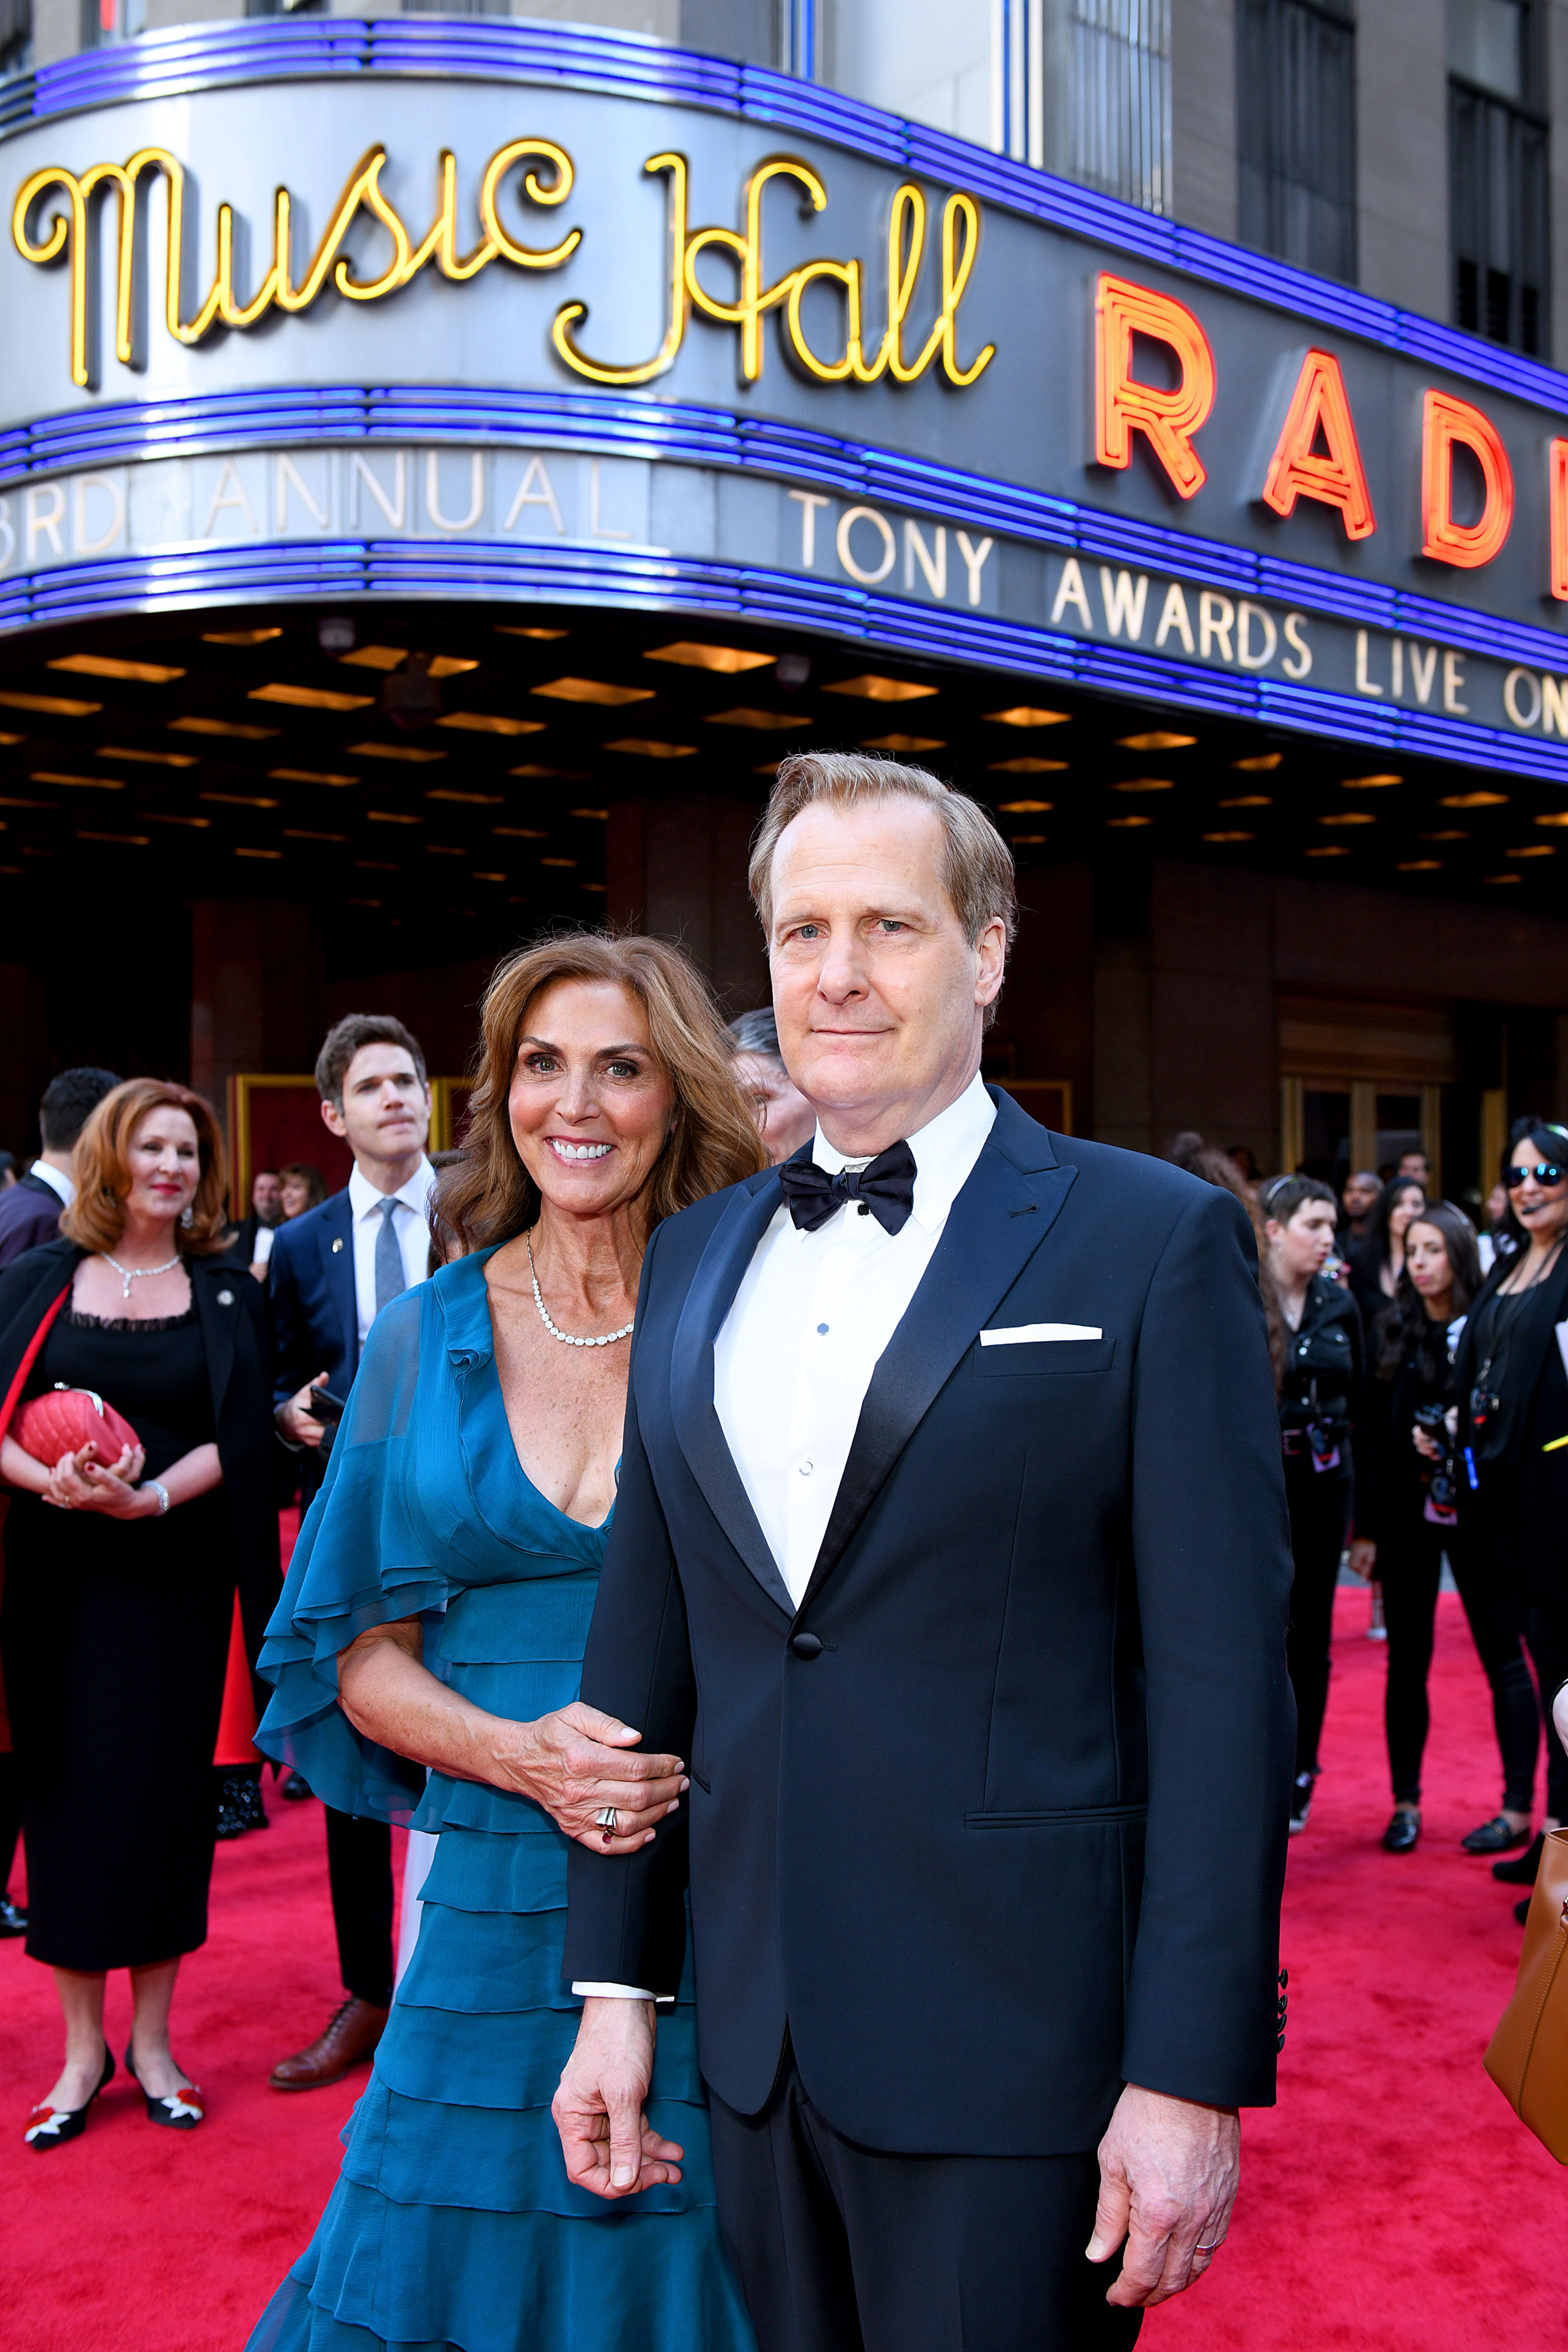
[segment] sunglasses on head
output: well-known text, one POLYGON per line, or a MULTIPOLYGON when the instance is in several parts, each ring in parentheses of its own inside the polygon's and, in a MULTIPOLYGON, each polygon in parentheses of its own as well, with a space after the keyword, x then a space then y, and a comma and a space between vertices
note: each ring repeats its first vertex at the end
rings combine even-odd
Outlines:
POLYGON ((1563 1181, 1565 1171, 1563 1167, 1550 1162, 1541 1162, 1529 1166, 1510 1168, 1504 1180, 1506 1189, 1511 1192, 1520 1189, 1531 1178, 1542 1187, 1553 1187, 1563 1181))

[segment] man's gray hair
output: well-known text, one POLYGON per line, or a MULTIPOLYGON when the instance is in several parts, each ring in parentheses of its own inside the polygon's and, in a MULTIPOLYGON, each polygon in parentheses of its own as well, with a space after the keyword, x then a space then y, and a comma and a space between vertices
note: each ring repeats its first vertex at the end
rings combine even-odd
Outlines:
POLYGON ((946 836, 942 881, 971 947, 989 922, 1000 919, 1009 947, 1018 929, 1013 856, 983 807, 924 770, 884 759, 824 752, 797 754, 783 760, 754 843, 748 870, 748 886, 766 934, 771 937, 772 909, 771 868, 773 856, 784 830, 805 808, 821 801, 844 810, 898 796, 931 805, 946 836))

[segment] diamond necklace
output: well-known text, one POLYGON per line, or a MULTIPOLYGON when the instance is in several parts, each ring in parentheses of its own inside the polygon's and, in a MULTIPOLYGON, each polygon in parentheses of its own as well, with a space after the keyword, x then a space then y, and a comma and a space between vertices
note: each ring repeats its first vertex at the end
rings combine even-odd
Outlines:
POLYGON ((134 1279, 160 1275, 172 1271, 182 1263, 179 1254, 162 1265, 145 1268, 125 1268, 109 1254, 104 1252, 105 1262, 122 1277, 122 1299, 129 1300, 131 1295, 131 1286, 134 1279))
POLYGON ((529 1235, 526 1234, 525 1240, 528 1259, 535 1303, 541 1320, 551 1337, 562 1343, 580 1348, 606 1346, 629 1337, 634 1327, 634 1319, 618 1330, 601 1336, 580 1338, 564 1333, 553 1322, 544 1304, 538 1278, 529 1235))

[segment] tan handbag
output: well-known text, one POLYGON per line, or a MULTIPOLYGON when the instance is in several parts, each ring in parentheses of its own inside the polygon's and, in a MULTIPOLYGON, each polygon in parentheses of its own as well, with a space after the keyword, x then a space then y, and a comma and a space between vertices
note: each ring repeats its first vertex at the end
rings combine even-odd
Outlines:
POLYGON ((1486 2068, 1522 2121, 1560 2163, 1568 2164, 1568 1832, 1559 1831, 1546 1835, 1527 1921, 1515 1991, 1497 2028, 1485 2057, 1486 2068))

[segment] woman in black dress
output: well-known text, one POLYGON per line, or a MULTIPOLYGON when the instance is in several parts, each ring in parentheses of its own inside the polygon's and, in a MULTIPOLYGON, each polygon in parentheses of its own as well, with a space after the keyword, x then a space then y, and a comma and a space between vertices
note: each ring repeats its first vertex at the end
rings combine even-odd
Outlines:
MULTIPOLYGON (((1532 1657, 1546 1719, 1547 1795, 1543 1832, 1555 1832, 1568 1817, 1568 1759, 1551 1716, 1552 1700, 1568 1674, 1568 1368, 1563 1348, 1568 1313, 1568 1129, 1533 1117, 1516 1123, 1500 1173, 1510 1200, 1510 1223, 1523 1245, 1495 1262, 1470 1309, 1455 1362, 1461 1526, 1477 1549, 1478 1576, 1532 1657)), ((1528 1789, 1538 1751, 1532 1738, 1530 1777, 1495 1819, 1462 1841, 1469 1851, 1488 1854, 1524 1846, 1519 1860, 1493 1865, 1498 1877, 1527 1886, 1534 1881, 1543 1834, 1531 1835, 1528 1789)))
POLYGON ((128 2060, 152 2120, 189 2130, 202 2119, 203 2101, 169 2050, 169 2015, 180 1957, 204 1943, 214 1824, 212 1770, 236 1580, 255 1645, 278 1583, 277 1525, 271 1489, 270 1339, 267 1293, 218 1257, 225 1235, 224 1144, 209 1105, 182 1087, 141 1078, 118 1087, 95 1111, 78 1146, 78 1192, 62 1219, 61 1238, 22 1258, 0 1278, 0 1478, 11 1491, 0 1645, 20 1774, 29 1880, 28 1955, 52 1967, 66 2023, 66 2063, 25 2134, 40 2152, 77 2136, 114 2065, 102 2032, 105 1971, 130 1969, 135 2020, 128 2060), (22 1404, 56 1388, 93 1391, 131 1424, 137 1442, 107 1462, 90 1444, 48 1465, 22 1449, 10 1429, 22 1404))

